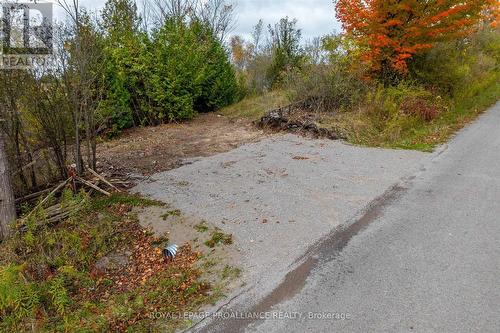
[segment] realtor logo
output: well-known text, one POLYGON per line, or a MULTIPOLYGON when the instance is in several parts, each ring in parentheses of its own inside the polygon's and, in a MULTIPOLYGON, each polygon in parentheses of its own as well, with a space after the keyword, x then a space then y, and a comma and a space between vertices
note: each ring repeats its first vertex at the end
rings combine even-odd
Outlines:
POLYGON ((53 52, 52 36, 53 32, 52 22, 53 14, 53 4, 46 2, 9 2, 0 0, 1 11, 0 16, 0 24, 1 28, 0 33, 0 69, 26 69, 45 64, 47 59, 53 52))

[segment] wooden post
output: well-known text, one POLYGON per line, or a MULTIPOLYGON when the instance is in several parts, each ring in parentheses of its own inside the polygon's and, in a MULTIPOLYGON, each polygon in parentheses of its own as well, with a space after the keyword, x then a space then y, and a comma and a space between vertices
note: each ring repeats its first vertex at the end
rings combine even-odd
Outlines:
POLYGON ((3 132, 0 129, 0 239, 6 239, 10 234, 10 223, 14 221, 16 217, 15 202, 9 172, 7 155, 5 149, 5 144, 3 132))

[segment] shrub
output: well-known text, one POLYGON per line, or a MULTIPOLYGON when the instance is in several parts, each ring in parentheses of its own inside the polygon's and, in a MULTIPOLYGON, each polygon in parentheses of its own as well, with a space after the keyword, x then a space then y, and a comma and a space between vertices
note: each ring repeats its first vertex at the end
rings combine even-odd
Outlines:
POLYGON ((99 114, 101 121, 110 124, 111 130, 110 134, 114 134, 124 129, 141 123, 140 117, 137 113, 137 100, 140 95, 140 80, 141 72, 137 70, 138 62, 144 50, 144 40, 146 36, 140 33, 138 27, 140 20, 137 14, 136 4, 130 0, 108 0, 102 13, 102 19, 100 24, 104 34, 98 36, 103 45, 95 47, 103 47, 103 55, 99 70, 102 74, 102 87, 103 99, 99 107, 99 114))
POLYGON ((104 80, 103 84, 104 98, 99 109, 99 114, 103 120, 110 124, 114 133, 133 126, 143 124, 148 124, 149 122, 142 109, 141 101, 145 95, 143 83, 148 74, 141 63, 144 59, 144 55, 146 48, 147 37, 138 34, 128 36, 124 36, 122 42, 126 47, 122 47, 115 45, 109 45, 105 48, 103 64, 104 72, 104 80))
POLYGON ((373 116, 377 117, 382 120, 387 120, 404 116, 417 116, 423 119, 427 117, 425 113, 433 114, 438 112, 441 98, 439 96, 435 96, 432 92, 427 90, 423 87, 411 82, 404 81, 396 86, 385 87, 381 84, 369 92, 366 96, 364 107, 373 116), (436 109, 434 112, 429 109, 436 109))
POLYGON ((353 66, 351 57, 348 51, 351 47, 349 40, 342 36, 328 36, 323 38, 320 52, 327 54, 327 60, 317 63, 313 61, 301 69, 297 69, 289 73, 285 79, 286 85, 290 91, 291 99, 296 101, 307 100, 314 100, 322 111, 329 111, 339 109, 349 109, 355 106, 363 99, 367 92, 369 85, 363 78, 363 71, 358 70, 353 66))
MULTIPOLYGON (((63 193, 61 205, 83 205, 81 211, 71 215, 68 219, 55 226, 47 224, 44 210, 40 208, 33 214, 22 221, 25 226, 25 231, 14 234, 11 238, 0 244, 0 332, 11 332, 38 331, 44 332, 65 331, 75 331, 74 327, 65 329, 61 328, 69 322, 71 312, 80 310, 87 291, 93 291, 99 282, 91 277, 90 271, 96 260, 130 240, 132 236, 128 234, 133 224, 111 208, 127 204, 141 206, 149 202, 133 197, 126 197, 122 200, 115 196, 94 200, 90 206, 89 198, 82 194, 75 197, 67 190, 63 193), (112 206, 110 202, 120 202, 112 206)), ((75 318, 75 323, 81 324, 79 318, 75 318)))
POLYGON ((309 100, 314 102, 321 111, 331 111, 339 109, 346 109, 351 108, 358 104, 365 94, 367 88, 367 84, 355 76, 348 72, 340 70, 334 66, 321 64, 319 65, 311 65, 303 71, 295 71, 288 74, 285 79, 286 86, 288 87, 291 99, 295 101, 309 100))
POLYGON ((270 90, 272 83, 268 77, 269 70, 272 64, 273 58, 269 55, 265 54, 261 54, 256 56, 250 61, 246 70, 248 74, 248 86, 249 94, 257 95, 262 94, 270 90))
POLYGON ((500 49, 500 30, 486 28, 464 39, 438 43, 430 50, 418 56, 416 56, 410 67, 410 76, 418 83, 428 87, 431 87, 441 93, 452 97, 461 91, 468 90, 472 81, 481 80, 490 73, 498 69, 500 49))
POLYGON ((437 106, 432 104, 427 100, 423 98, 415 97, 411 97, 404 100, 400 107, 401 112, 404 114, 416 116, 426 121, 430 121, 436 118, 439 114, 439 110, 437 106))
MULTIPOLYGON (((187 22, 177 19, 169 19, 151 37, 135 28, 136 17, 127 26, 108 27, 108 33, 106 37, 103 64, 103 91, 104 97, 99 109, 101 120, 107 122, 113 134, 131 126, 146 125, 153 125, 163 122, 190 119, 198 112, 214 111, 233 102, 239 93, 235 73, 222 44, 207 24, 194 20, 187 22)), ((124 1, 130 9, 125 16, 134 16, 134 4, 124 1)))
POLYGON ((273 27, 269 25, 269 31, 272 41, 272 62, 267 71, 267 78, 272 85, 276 85, 280 83, 286 73, 301 66, 303 59, 303 51, 300 46, 301 34, 301 30, 296 28, 297 20, 291 20, 287 17, 282 19, 273 27))
POLYGON ((147 83, 147 95, 155 104, 152 112, 158 122, 188 119, 193 117, 196 112, 205 112, 215 110, 233 102, 237 91, 237 84, 235 74, 223 47, 208 27, 197 21, 193 21, 188 24, 177 20, 168 20, 160 31, 154 36, 149 55, 148 63, 152 74, 147 83))

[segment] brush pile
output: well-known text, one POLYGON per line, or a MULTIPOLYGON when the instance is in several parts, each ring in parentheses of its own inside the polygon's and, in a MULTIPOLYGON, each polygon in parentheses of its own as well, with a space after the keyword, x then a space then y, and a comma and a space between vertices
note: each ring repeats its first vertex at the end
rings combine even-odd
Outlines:
POLYGON ((75 194, 82 191, 91 196, 97 192, 106 196, 110 196, 112 192, 121 192, 123 191, 94 170, 87 168, 88 173, 85 178, 77 175, 74 164, 68 168, 69 178, 60 183, 51 189, 47 189, 15 200, 17 204, 35 203, 35 206, 21 219, 27 219, 39 209, 43 207, 47 224, 53 224, 61 221, 67 218, 72 214, 78 211, 83 205, 83 201, 77 204, 67 205, 61 204, 57 198, 65 189, 70 189, 75 194))
POLYGON ((339 136, 335 133, 325 128, 319 127, 317 123, 321 116, 317 103, 312 100, 308 101, 303 101, 290 104, 287 106, 276 109, 269 112, 256 123, 259 128, 290 132, 312 137, 315 138, 325 138, 334 140, 339 139, 339 136))

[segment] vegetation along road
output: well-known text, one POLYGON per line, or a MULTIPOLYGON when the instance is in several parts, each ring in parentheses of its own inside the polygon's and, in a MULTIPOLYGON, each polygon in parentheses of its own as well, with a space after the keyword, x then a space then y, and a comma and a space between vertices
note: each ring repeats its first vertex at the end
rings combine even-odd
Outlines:
POLYGON ((496 0, 317 0, 258 1, 254 0, 59 0, 41 4, 31 1, 1 1, 0 68, 0 332, 344 332, 500 332, 500 239, 500 168, 500 2, 496 0))
POLYGON ((214 322, 205 331, 312 332, 460 332, 498 332, 500 328, 498 313, 500 306, 498 279, 500 272, 500 207, 497 202, 500 195, 500 137, 498 133, 500 122, 500 103, 473 124, 460 133, 417 173, 379 198, 364 215, 345 230, 323 240, 310 251, 304 264, 290 274, 304 278, 287 279, 261 302, 254 305, 249 311, 299 312, 303 316, 297 320, 235 321, 214 322), (272 298, 281 300, 273 305, 272 298))

